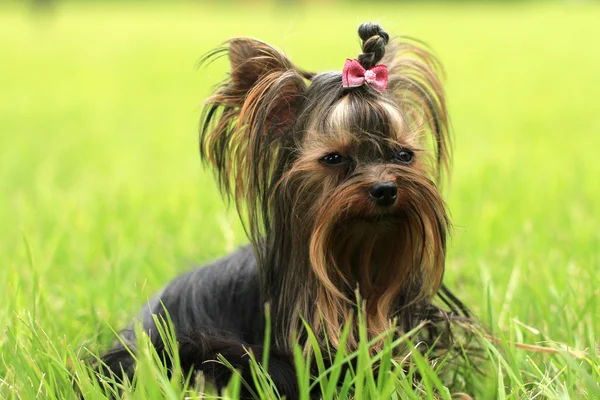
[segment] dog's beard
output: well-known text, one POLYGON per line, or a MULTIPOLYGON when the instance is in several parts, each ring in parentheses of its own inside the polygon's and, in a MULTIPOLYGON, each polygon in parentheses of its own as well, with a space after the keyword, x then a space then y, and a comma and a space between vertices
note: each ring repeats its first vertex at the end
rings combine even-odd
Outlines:
POLYGON ((368 329, 371 337, 378 335, 390 326, 390 320, 404 309, 417 302, 430 299, 439 288, 443 274, 447 225, 448 221, 443 203, 436 187, 427 179, 415 174, 398 178, 399 194, 398 204, 388 209, 378 209, 365 195, 365 186, 351 181, 342 187, 318 210, 315 224, 309 242, 310 267, 316 283, 316 309, 313 302, 312 326, 323 327, 327 335, 334 344, 345 322, 353 315, 357 308, 357 292, 362 300, 368 329))

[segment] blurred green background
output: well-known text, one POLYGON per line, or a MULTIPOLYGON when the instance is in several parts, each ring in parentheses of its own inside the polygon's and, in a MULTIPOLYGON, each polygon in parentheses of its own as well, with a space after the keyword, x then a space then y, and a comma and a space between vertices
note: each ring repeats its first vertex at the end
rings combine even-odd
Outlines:
MULTIPOLYGON (((200 167, 197 148, 197 122, 202 101, 226 72, 226 61, 198 71, 195 64, 203 54, 229 38, 242 35, 256 37, 285 50, 296 64, 309 71, 340 70, 346 57, 354 58, 360 51, 356 29, 362 21, 377 20, 390 34, 407 34, 429 43, 446 67, 446 84, 456 149, 452 181, 445 190, 455 226, 447 268, 446 281, 491 329, 529 343, 559 341, 587 351, 597 369, 600 328, 600 156, 600 4, 595 2, 419 3, 334 2, 285 5, 278 3, 57 2, 47 8, 12 2, 0 4, 0 250, 0 316, 1 390, 6 394, 24 393, 44 381, 43 373, 30 365, 48 356, 33 339, 32 326, 44 332, 46 344, 64 356, 67 348, 78 354, 107 347, 113 337, 109 327, 120 328, 152 293, 193 264, 213 259, 246 242, 234 212, 223 207, 210 174, 200 167)), ((563 381, 564 373, 549 385, 577 396, 581 377, 563 381)), ((557 374, 564 364, 552 359, 539 359, 540 377, 557 374)), ((523 354, 522 374, 536 375, 523 354)))

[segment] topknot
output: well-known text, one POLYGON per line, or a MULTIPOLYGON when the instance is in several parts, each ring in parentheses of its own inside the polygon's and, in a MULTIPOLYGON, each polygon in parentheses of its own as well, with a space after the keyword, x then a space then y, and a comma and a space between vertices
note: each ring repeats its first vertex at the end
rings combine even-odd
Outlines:
POLYGON ((382 59, 385 54, 385 47, 390 39, 390 36, 378 24, 371 22, 365 22, 358 27, 358 35, 362 41, 361 47, 363 52, 358 55, 358 61, 366 70, 374 66, 382 59))
POLYGON ((385 54, 385 47, 389 40, 389 36, 387 32, 383 30, 379 24, 367 22, 360 25, 358 29, 358 34, 362 41, 362 45, 361 45, 363 53, 358 56, 358 60, 362 66, 366 69, 372 68, 374 66, 382 59, 385 54))

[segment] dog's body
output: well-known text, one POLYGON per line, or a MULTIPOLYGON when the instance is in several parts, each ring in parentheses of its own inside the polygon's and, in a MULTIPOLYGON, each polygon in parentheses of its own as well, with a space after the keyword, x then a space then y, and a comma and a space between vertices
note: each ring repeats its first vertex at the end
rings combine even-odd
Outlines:
MULTIPOLYGON (((226 52, 231 62, 231 75, 207 101, 200 127, 200 151, 202 159, 214 169, 223 195, 234 201, 250 239, 251 246, 179 278, 164 289, 142 312, 142 324, 157 349, 164 348, 152 315, 165 316, 165 309, 174 325, 182 368, 200 370, 221 388, 232 374, 228 368, 212 361, 222 356, 249 379, 248 350, 260 360, 264 337, 264 305, 269 302, 271 312, 269 373, 280 393, 292 398, 297 396, 296 379, 291 354, 294 344, 308 345, 305 322, 320 345, 336 350, 345 325, 352 320, 344 346, 350 351, 358 347, 357 307, 363 309, 369 339, 378 338, 392 327, 404 333, 429 320, 422 343, 448 347, 450 331, 446 322, 465 308, 442 284, 449 220, 438 186, 450 163, 449 133, 443 89, 439 80, 437 60, 418 44, 402 40, 388 46, 389 35, 376 24, 366 23, 359 28, 363 51, 356 60, 347 60, 343 71, 314 74, 298 69, 281 52, 260 41, 245 38, 233 39, 227 46, 208 55, 208 61, 226 52), (448 307, 444 310, 432 302, 437 294, 448 307), (357 291, 363 303, 357 304, 357 291)), ((129 351, 121 343, 101 359, 112 373, 134 374, 134 363, 129 351)), ((127 346, 136 343, 130 329, 122 335, 127 346)), ((375 351, 383 344, 376 341, 375 351)))
POLYGON ((154 321, 153 315, 166 320, 165 310, 169 313, 178 337, 200 330, 232 336, 244 343, 259 344, 264 338, 265 325, 260 297, 256 261, 250 247, 244 247, 223 258, 184 274, 173 281, 148 302, 147 306, 143 308, 140 319, 143 330, 150 333, 152 340, 157 343, 160 339, 154 321))
MULTIPOLYGON (((179 348, 180 367, 185 371, 202 371, 207 379, 220 390, 228 384, 232 371, 217 360, 220 355, 240 371, 243 377, 250 383, 252 379, 248 366, 250 350, 258 360, 262 357, 265 334, 264 304, 261 300, 261 292, 256 259, 250 246, 246 246, 225 257, 181 275, 148 301, 135 322, 121 332, 121 339, 102 359, 105 374, 116 374, 120 376, 122 371, 131 379, 134 374, 135 364, 131 352, 136 349, 135 324, 147 333, 154 347, 160 352, 164 350, 165 344, 155 323, 164 324, 170 319, 174 328, 179 348)), ((269 374, 279 393, 292 400, 298 396, 295 370, 289 349, 270 348, 269 374)), ((464 306, 443 286, 440 293, 441 300, 457 312, 465 316, 464 306)), ((250 395, 243 387, 244 394, 250 395)))
MULTIPOLYGON (((147 332, 154 347, 162 351, 165 345, 156 325, 156 320, 161 324, 171 319, 178 342, 181 367, 186 370, 204 371, 206 377, 220 389, 227 384, 232 372, 225 366, 215 361, 219 355, 227 359, 232 365, 241 369, 244 378, 250 379, 247 367, 249 350, 258 357, 262 355, 265 327, 264 308, 261 299, 256 260, 251 248, 246 246, 223 258, 184 274, 173 281, 148 302, 141 312, 135 324, 139 324, 143 332, 147 332)), ((123 373, 132 378, 135 366, 130 351, 137 346, 133 324, 121 332, 121 340, 102 358, 108 373, 123 373)), ((296 393, 295 372, 289 354, 272 349, 270 370, 272 378, 281 392, 292 396, 296 393)))

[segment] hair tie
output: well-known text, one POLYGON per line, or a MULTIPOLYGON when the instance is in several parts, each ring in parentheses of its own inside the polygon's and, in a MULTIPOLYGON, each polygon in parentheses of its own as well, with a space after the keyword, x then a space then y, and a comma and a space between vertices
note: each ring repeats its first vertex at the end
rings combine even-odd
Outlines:
POLYGON ((381 64, 373 66, 372 68, 366 69, 362 66, 358 60, 354 59, 347 59, 342 72, 342 79, 343 87, 356 87, 361 86, 366 83, 370 85, 379 91, 383 91, 386 89, 388 82, 388 71, 386 66, 381 64))

